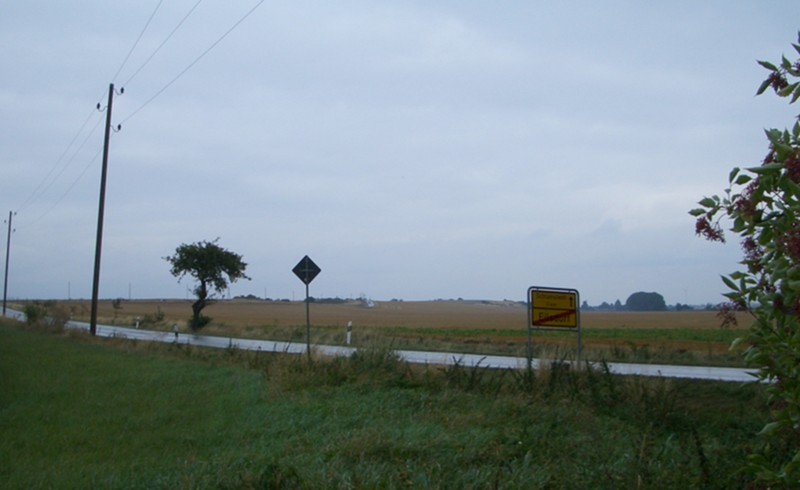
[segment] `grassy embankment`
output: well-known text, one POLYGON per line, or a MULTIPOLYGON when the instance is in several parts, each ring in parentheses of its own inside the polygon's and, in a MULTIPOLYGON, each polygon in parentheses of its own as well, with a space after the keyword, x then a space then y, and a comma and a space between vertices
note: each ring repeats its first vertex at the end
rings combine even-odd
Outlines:
POLYGON ((35 332, 9 321, 0 320, 0 480, 5 488, 655 488, 744 488, 747 483, 737 471, 767 418, 761 386, 616 377, 602 373, 553 371, 534 374, 455 367, 411 367, 398 362, 385 350, 368 350, 353 358, 329 360, 225 350, 207 350, 186 346, 91 338, 87 334, 35 332))
MULTIPOLYGON (((339 304, 311 304, 312 342, 344 345, 347 322, 353 322, 353 345, 521 356, 527 353, 527 310, 525 305, 511 302, 459 301, 429 301, 425 302, 379 302, 375 308, 365 308, 358 302, 339 304)), ((729 351, 730 342, 742 334, 751 320, 744 314, 739 314, 740 328, 722 329, 714 311, 683 311, 679 312, 586 312, 582 314, 583 359, 630 362, 652 362, 684 364, 743 366, 739 353, 729 351)), ((209 335, 305 342, 305 306, 300 302, 220 301, 207 308, 206 313, 214 319, 202 332, 209 335)), ((100 322, 129 326, 139 321, 148 328, 169 329, 174 324, 184 325, 191 311, 189 301, 121 301, 116 309, 108 301, 100 303, 100 322)), ((533 333, 534 355, 548 358, 575 357, 576 333, 547 330, 533 333)), ((88 302, 75 301, 60 303, 77 319, 88 320, 88 302)))

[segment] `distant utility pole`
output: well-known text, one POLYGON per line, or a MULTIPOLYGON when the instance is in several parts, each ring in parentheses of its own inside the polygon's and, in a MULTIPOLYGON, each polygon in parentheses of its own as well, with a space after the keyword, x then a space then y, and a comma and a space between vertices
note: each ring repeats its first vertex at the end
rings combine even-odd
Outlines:
POLYGON ((2 313, 5 317, 7 306, 7 298, 8 280, 9 266, 10 248, 12 229, 12 218, 15 213, 9 210, 8 226, 7 245, 5 262, 4 285, 2 313))
MULTIPOLYGON (((92 336, 96 335, 98 306, 99 284, 103 229, 104 212, 106 185, 111 123, 112 109, 114 90, 114 85, 112 82, 109 86, 107 110, 103 154, 100 191, 98 214, 96 244, 91 310, 90 332, 92 336)), ((96 109, 102 109, 99 102, 96 109)))

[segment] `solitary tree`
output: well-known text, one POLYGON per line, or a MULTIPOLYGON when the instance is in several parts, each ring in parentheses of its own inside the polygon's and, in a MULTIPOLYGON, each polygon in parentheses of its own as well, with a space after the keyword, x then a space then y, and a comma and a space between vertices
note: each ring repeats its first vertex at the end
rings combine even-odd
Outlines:
MULTIPOLYGON (((730 219, 730 231, 740 237, 743 250, 742 269, 722 278, 729 290, 725 295, 729 300, 722 311, 724 321, 735 322, 733 311, 746 311, 752 314, 754 321, 747 334, 735 342, 744 347, 745 358, 749 365, 758 369, 758 378, 765 382, 773 420, 760 431, 764 438, 760 450, 749 458, 749 463, 757 478, 768 485, 792 488, 800 487, 800 122, 796 121, 791 130, 770 129, 766 131, 769 151, 761 164, 744 170, 735 167, 729 174, 729 187, 722 196, 716 195, 702 199, 699 207, 689 212, 697 218, 696 233, 712 241, 726 241, 721 219, 730 219)), ((800 60, 791 61, 784 56, 778 65, 763 61, 757 62, 770 73, 757 90, 758 96, 770 89, 780 97, 788 97, 791 104, 800 99, 800 60)), ((793 44, 795 51, 800 54, 800 44, 793 44)))
POLYGON ((625 308, 630 311, 662 311, 666 310, 666 304, 663 296, 655 292, 637 292, 630 295, 626 301, 625 308))
POLYGON ((193 291, 197 299, 192 305, 193 315, 189 326, 195 331, 207 324, 210 319, 202 315, 201 311, 207 306, 212 303, 213 291, 222 292, 227 288, 228 284, 242 278, 251 279, 244 274, 247 264, 242 261, 241 255, 228 251, 217 245, 218 238, 212 242, 204 241, 191 244, 182 244, 176 248, 175 255, 164 257, 172 266, 171 273, 180 280, 187 274, 194 278, 199 283, 193 291))

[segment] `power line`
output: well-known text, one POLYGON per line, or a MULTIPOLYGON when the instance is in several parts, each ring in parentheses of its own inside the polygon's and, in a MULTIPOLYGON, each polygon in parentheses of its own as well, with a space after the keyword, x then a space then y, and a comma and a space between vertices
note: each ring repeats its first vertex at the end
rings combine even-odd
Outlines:
MULTIPOLYGON (((103 118, 98 118, 97 122, 85 139, 66 162, 59 172, 53 176, 53 174, 62 162, 80 136, 91 119, 97 112, 93 109, 89 114, 72 139, 46 175, 39 183, 31 194, 16 210, 21 211, 25 209, 45 193, 68 168, 99 125, 103 118)), ((163 2, 163 0, 159 0, 139 34, 125 57, 119 67, 113 78, 115 79, 121 72, 137 46, 163 2)), ((34 221, 38 221, 51 211, 69 192, 76 184, 87 170, 89 165, 97 158, 97 154, 90 162, 68 188, 66 192, 62 195, 50 209, 34 221)), ((134 75, 142 68, 141 66, 134 75)))
POLYGON ((173 78, 135 110, 120 122, 124 123, 132 118, 145 107, 158 97, 187 72, 198 62, 213 49, 255 11, 266 0, 259 0, 253 7, 240 18, 224 33, 189 64, 173 78))
POLYGON ((19 229, 26 229, 36 224, 53 211, 73 189, 95 162, 102 152, 102 147, 97 150, 97 151, 93 157, 73 181, 70 185, 54 203, 44 212, 32 221, 19 229))
MULTIPOLYGON (((64 192, 44 213, 34 220, 31 225, 39 221, 48 214, 68 195, 83 176, 96 160, 103 148, 96 152, 94 156, 64 192)), ((83 148, 99 125, 102 120, 100 118, 91 131, 84 140, 71 159, 70 162, 74 159, 78 152, 83 148)), ((99 102, 95 108, 99 111, 108 110, 106 125, 110 125, 110 105, 103 108, 99 102)), ((104 147, 108 147, 108 139, 111 135, 107 133, 104 147)), ((53 180, 50 185, 61 175, 66 168, 66 166, 53 180)), ((113 130, 118 131, 121 127, 121 125, 113 130)), ((124 93, 124 89, 120 89, 120 94, 124 93)))
POLYGON ((134 42, 126 56, 115 74, 112 78, 112 81, 116 80, 117 77, 120 73, 140 41, 157 12, 162 4, 163 0, 159 0, 155 8, 146 22, 138 37, 134 42))
MULTIPOLYGON (((102 122, 100 117, 82 142, 65 162, 63 161, 80 137, 96 112, 92 110, 55 163, 31 194, 20 206, 17 210, 21 211, 26 209, 43 196, 46 191, 51 188, 73 162, 102 122), (54 174, 62 163, 63 167, 54 174)), ((122 123, 127 122, 158 97, 179 79, 229 35, 245 20, 251 15, 263 4, 265 0, 260 0, 252 7, 172 79, 135 110, 122 120, 122 123)), ((174 35, 194 12, 203 0, 198 0, 194 4, 161 43, 133 73, 127 80, 126 84, 132 81, 174 35)), ((57 200, 43 213, 30 223, 26 224, 25 228, 37 223, 54 210, 66 197, 73 189, 100 155, 100 149, 97 152, 57 200)), ((118 77, 126 65, 162 4, 164 0, 159 0, 133 44, 114 75, 114 80, 118 77)))
MULTIPOLYGON (((31 194, 16 210, 21 211, 26 208, 46 191, 65 170, 71 163, 82 147, 86 144, 86 139, 67 161, 61 171, 48 183, 47 182, 62 162, 67 154, 75 143, 92 117, 96 115, 94 108, 84 121, 72 139, 46 175, 39 183, 31 194)), ((98 122, 90 134, 97 128, 101 119, 98 117, 98 122)))
POLYGON ((173 29, 152 53, 136 70, 124 83, 123 86, 127 86, 152 59, 171 38, 195 10, 203 0, 198 0, 178 23, 173 29))
MULTIPOLYGON (((22 211, 54 184, 57 179, 61 176, 74 159, 79 151, 86 143, 98 126, 101 119, 97 123, 87 137, 61 170, 54 178, 47 183, 50 178, 83 131, 93 115, 97 112, 93 109, 84 121, 72 139, 59 157, 49 171, 36 187, 29 197, 16 209, 22 211)), ((113 78, 115 79, 123 69, 161 5, 164 0, 160 0, 153 11, 119 67, 113 78)), ((74 181, 70 189, 75 185, 74 181)))
POLYGON ((78 154, 84 147, 90 139, 102 121, 102 119, 98 119, 94 126, 80 145, 55 177, 42 189, 42 193, 46 192, 74 161, 78 154))

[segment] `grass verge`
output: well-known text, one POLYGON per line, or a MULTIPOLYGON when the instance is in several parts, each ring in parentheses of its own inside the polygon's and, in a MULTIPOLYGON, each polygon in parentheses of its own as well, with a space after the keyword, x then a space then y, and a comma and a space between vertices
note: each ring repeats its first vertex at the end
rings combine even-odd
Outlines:
POLYGON ((450 367, 412 367, 397 360, 388 350, 375 349, 347 358, 307 360, 303 357, 93 338, 73 332, 57 334, 31 331, 9 321, 0 325, 0 478, 6 488, 509 488, 746 488, 746 477, 737 472, 767 418, 761 386, 618 377, 602 372, 567 371, 557 368, 530 376, 526 372, 450 367))

